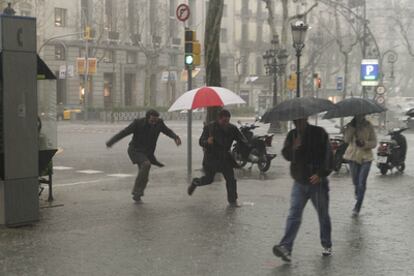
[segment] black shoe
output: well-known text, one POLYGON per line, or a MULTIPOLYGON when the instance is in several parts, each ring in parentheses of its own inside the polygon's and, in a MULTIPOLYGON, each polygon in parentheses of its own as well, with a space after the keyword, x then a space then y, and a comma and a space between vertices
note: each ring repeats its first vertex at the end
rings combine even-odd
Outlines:
POLYGON ((135 195, 134 194, 133 199, 136 203, 141 203, 142 202, 141 197, 140 195, 135 195))
POLYGON ((194 192, 197 186, 200 182, 201 181, 197 178, 194 178, 191 183, 188 187, 187 192, 190 197, 194 192))
POLYGON ((287 262, 291 262, 291 254, 289 250, 287 248, 282 245, 275 245, 273 248, 273 252, 275 256, 282 258, 283 261, 287 262))
POLYGON ((153 160, 152 163, 154 165, 161 168, 162 167, 166 166, 165 165, 161 163, 157 160, 153 160))
POLYGON ((242 206, 238 203, 237 199, 236 201, 229 201, 229 207, 236 208, 238 208, 242 206))

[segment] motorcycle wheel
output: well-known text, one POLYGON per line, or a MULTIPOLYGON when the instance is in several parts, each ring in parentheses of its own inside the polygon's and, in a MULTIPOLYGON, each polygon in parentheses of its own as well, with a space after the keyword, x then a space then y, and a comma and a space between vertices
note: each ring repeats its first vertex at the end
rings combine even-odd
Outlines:
POLYGON ((271 160, 268 159, 268 158, 264 158, 266 159, 258 162, 258 167, 261 172, 265 172, 269 170, 271 164, 271 160))
POLYGON ((385 166, 380 166, 379 168, 382 175, 386 175, 388 171, 388 168, 385 166))
POLYGON ((241 153, 240 153, 234 148, 232 151, 232 155, 234 159, 240 167, 244 167, 247 163, 247 161, 242 159, 241 153))
POLYGON ((405 169, 405 163, 402 163, 400 164, 396 167, 399 172, 403 172, 405 169))

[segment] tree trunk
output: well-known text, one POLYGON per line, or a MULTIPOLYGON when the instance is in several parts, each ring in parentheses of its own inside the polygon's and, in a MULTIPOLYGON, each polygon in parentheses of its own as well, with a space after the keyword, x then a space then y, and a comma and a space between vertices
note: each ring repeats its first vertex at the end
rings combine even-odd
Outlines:
MULTIPOLYGON (((210 0, 209 2, 205 30, 205 37, 204 41, 205 57, 206 85, 209 86, 221 86, 220 52, 220 36, 221 22, 223 11, 223 7, 224 5, 222 0, 210 0)), ((207 109, 207 114, 206 121, 207 123, 216 119, 218 111, 222 108, 213 107, 207 109)))

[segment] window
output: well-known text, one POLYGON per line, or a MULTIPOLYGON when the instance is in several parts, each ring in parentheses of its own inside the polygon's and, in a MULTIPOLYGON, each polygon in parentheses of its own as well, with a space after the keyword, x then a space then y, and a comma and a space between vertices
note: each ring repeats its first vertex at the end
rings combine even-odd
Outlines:
POLYGON ((89 25, 90 20, 89 15, 90 14, 89 7, 89 0, 81 0, 81 21, 82 29, 84 29, 85 25, 89 25))
POLYGON ((260 75, 259 76, 263 74, 263 58, 260 56, 259 55, 256 59, 256 75, 260 75))
POLYGON ((65 27, 66 25, 66 16, 67 10, 62 8, 55 8, 55 26, 58 27, 65 27))
POLYGON ((65 60, 65 49, 63 45, 55 45, 55 59, 58 60, 65 60))
POLYGON ((259 24, 257 26, 256 36, 256 40, 258 43, 262 43, 263 41, 263 25, 259 24))
POLYGON ((177 54, 170 54, 169 56, 170 66, 176 66, 178 65, 177 58, 177 54))
POLYGON ((220 59, 220 64, 223 69, 228 69, 229 59, 228 57, 223 57, 223 55, 220 59))
POLYGON ((193 26, 197 24, 196 19, 197 18, 196 15, 197 14, 196 9, 196 0, 189 0, 188 2, 189 6, 192 16, 190 16, 188 22, 189 26, 193 26))
POLYGON ((116 9, 116 5, 114 5, 114 1, 112 0, 105 0, 105 4, 106 26, 105 25, 106 30, 115 32, 116 30, 116 16, 115 16, 117 13, 116 9))
POLYGON ((114 61, 115 55, 113 50, 105 50, 105 52, 103 60, 106 63, 113 63, 114 61))
POLYGON ((21 16, 28 17, 30 17, 31 16, 31 12, 28 10, 21 10, 21 16))
POLYGON ((176 18, 174 17, 176 17, 176 13, 177 1, 175 0, 171 0, 169 1, 170 3, 170 12, 169 10, 170 17, 176 18))
POLYGON ((221 28, 221 41, 222 43, 226 43, 228 42, 227 29, 225 28, 221 28))
POLYGON ((135 52, 127 52, 127 63, 130 64, 136 64, 137 62, 137 53, 135 52))

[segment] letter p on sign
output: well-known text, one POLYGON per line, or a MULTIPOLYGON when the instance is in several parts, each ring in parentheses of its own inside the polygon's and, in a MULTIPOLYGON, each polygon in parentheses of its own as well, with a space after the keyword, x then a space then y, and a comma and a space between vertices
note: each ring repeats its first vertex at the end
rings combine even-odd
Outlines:
POLYGON ((366 74, 367 76, 371 75, 371 74, 374 70, 374 66, 370 65, 369 65, 367 66, 366 67, 366 74))

